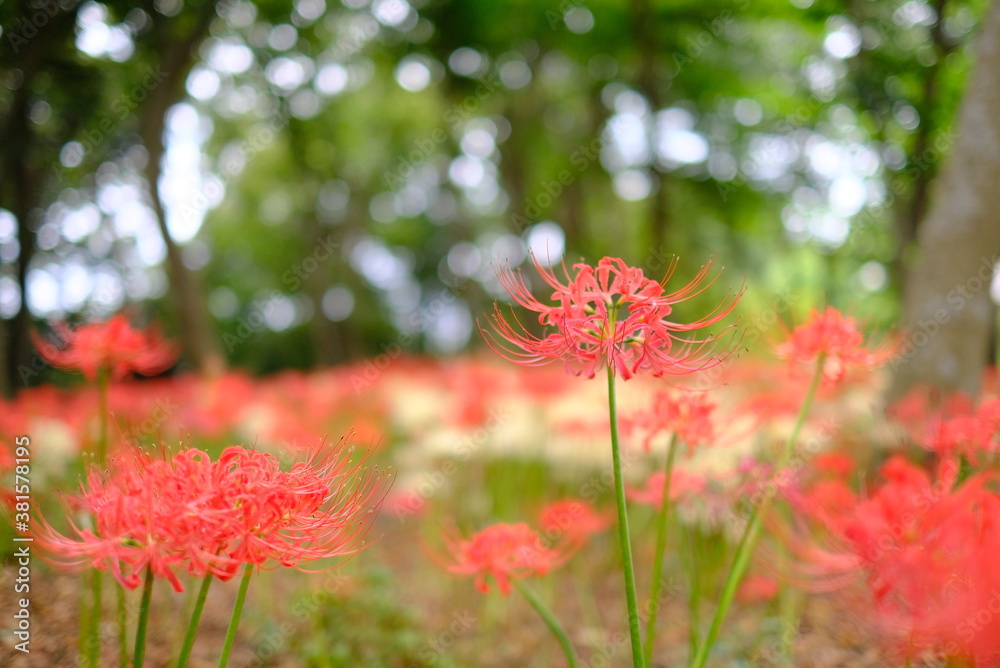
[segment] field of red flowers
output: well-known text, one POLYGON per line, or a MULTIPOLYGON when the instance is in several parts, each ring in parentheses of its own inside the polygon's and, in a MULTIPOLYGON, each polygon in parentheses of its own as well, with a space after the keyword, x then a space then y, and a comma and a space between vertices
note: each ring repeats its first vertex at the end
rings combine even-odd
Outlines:
POLYGON ((435 360, 388 354, 349 366, 252 378, 238 371, 164 376, 176 353, 155 331, 135 329, 123 316, 37 338, 41 358, 84 379, 72 387, 39 386, 22 391, 0 411, 0 466, 10 522, 4 525, 3 600, 20 601, 2 623, 4 665, 397 667, 454 666, 988 666, 1000 664, 1000 571, 992 567, 1000 548, 1000 503, 995 476, 1000 435, 1000 394, 990 377, 978 401, 918 392, 888 406, 881 403, 886 370, 904 350, 895 334, 864 334, 860 323, 832 308, 766 331, 722 326, 737 296, 697 323, 673 323, 670 306, 697 292, 707 273, 672 294, 622 263, 605 259, 595 267, 579 265, 564 279, 542 271, 554 297, 541 303, 515 273, 505 278, 514 302, 539 314, 540 331, 499 309, 487 336, 499 354, 435 360), (760 351, 744 353, 751 338, 760 351))

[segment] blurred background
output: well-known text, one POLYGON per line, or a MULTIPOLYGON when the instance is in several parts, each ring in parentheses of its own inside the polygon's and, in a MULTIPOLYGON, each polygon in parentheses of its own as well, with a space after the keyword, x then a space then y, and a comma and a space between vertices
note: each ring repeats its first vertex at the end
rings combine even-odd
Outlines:
POLYGON ((897 321, 935 176, 956 145, 958 107, 972 68, 985 0, 670 0, 497 1, 447 0, 148 0, 0 2, 0 316, 3 328, 0 376, 6 393, 51 377, 32 352, 29 331, 47 322, 92 320, 126 309, 140 321, 156 320, 183 345, 186 368, 237 365, 258 373, 406 353, 448 355, 482 346, 476 323, 502 293, 493 272, 497 261, 524 266, 530 250, 546 264, 617 256, 658 277, 678 255, 680 285, 713 255, 726 271, 699 302, 682 305, 694 314, 746 281, 749 290, 739 309, 750 318, 777 295, 793 293, 799 314, 811 305, 835 304, 879 327, 897 321))

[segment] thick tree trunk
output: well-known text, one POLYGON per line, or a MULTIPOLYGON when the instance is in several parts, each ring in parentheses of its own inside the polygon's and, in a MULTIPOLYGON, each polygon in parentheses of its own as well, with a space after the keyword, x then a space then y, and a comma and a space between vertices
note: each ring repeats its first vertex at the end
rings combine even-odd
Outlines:
POLYGON ((920 256, 905 285, 904 324, 908 349, 895 363, 895 380, 891 395, 898 396, 914 386, 927 385, 942 391, 960 390, 975 395, 979 388, 982 372, 990 357, 990 341, 996 310, 989 296, 989 286, 1000 255, 1000 221, 997 205, 997 184, 1000 180, 1000 51, 1000 0, 993 3, 984 21, 977 48, 976 60, 956 122, 958 135, 955 148, 934 185, 930 209, 918 232, 920 256))
POLYGON ((19 310, 14 317, 3 322, 4 330, 0 335, 0 393, 9 396, 37 373, 30 340, 31 316, 28 306, 26 283, 28 270, 36 248, 36 230, 31 226, 30 218, 40 201, 40 177, 46 157, 40 155, 42 139, 34 132, 34 125, 29 120, 29 104, 36 76, 45 72, 47 55, 56 46, 72 36, 79 6, 75 6, 40 27, 36 36, 24 44, 24 49, 14 60, 22 76, 20 86, 14 91, 10 106, 0 130, 0 205, 10 210, 17 220, 19 249, 16 277, 21 298, 19 310))

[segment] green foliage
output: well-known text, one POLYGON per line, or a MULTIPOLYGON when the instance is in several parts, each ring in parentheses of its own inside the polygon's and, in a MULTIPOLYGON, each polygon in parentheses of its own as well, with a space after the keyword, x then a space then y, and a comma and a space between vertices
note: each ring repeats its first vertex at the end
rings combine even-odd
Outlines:
MULTIPOLYGON (((399 580, 385 570, 372 568, 363 577, 363 581, 346 596, 334 596, 316 610, 309 621, 310 629, 293 637, 289 643, 293 652, 311 668, 354 668, 361 665, 370 668, 422 668, 429 666, 452 668, 456 665, 447 655, 438 653, 428 641, 431 634, 422 624, 416 610, 399 602, 399 580)), ((303 608, 301 599, 292 608, 303 608)), ((304 601, 311 601, 312 596, 306 596, 304 601)))
MULTIPOLYGON (((93 2, 60 13, 44 31, 0 55, 6 96, 0 96, 0 115, 28 113, 32 120, 7 143, 9 169, 32 175, 32 200, 0 187, 0 207, 51 222, 36 256, 22 239, 21 259, 64 282, 59 266, 67 261, 113 277, 130 302, 144 302, 181 337, 189 335, 171 304, 161 260, 150 259, 149 238, 158 228, 131 233, 105 202, 97 228, 84 235, 66 229, 66 212, 107 200, 106 188, 130 182, 144 198, 149 139, 174 96, 199 113, 203 177, 222 183, 221 200, 206 209, 209 181, 192 186, 204 222, 193 241, 178 244, 204 283, 217 339, 228 361, 260 372, 365 357, 400 342, 414 353, 478 346, 476 334, 447 345, 435 330, 442 302, 452 308, 443 330, 484 311, 496 296, 489 264, 510 255, 497 238, 526 240, 533 225, 551 219, 565 232, 567 261, 615 255, 655 272, 672 253, 682 257, 680 278, 716 254, 735 278, 718 282, 693 308, 713 305, 746 275, 763 295, 801 288, 813 303, 828 302, 887 320, 896 315, 899 290, 932 179, 954 143, 952 120, 971 64, 969 54, 986 0, 843 3, 735 0, 611 2, 430 0, 411 4, 407 18, 374 17, 372 5, 327 3, 318 16, 287 0, 232 3, 128 3, 111 0, 101 5, 104 24, 128 30, 133 48, 126 56, 88 55, 76 47, 78 12, 94 13, 93 2), (834 162, 853 161, 866 189, 865 202, 846 203, 836 178, 848 173, 834 162), (450 256, 474 245, 480 265, 469 278, 455 274, 450 256), (614 154, 615 121, 631 115, 631 158, 614 154), (477 127, 496 136, 481 155, 462 141, 477 127), (268 320, 263 309, 276 294, 294 317, 268 320), (61 152, 71 139, 84 149, 79 164, 59 165, 61 152), (704 155, 670 159, 686 142, 704 143, 704 155), (219 64, 223 48, 242 49, 240 66, 219 64), (640 191, 626 198, 621 181, 631 179, 640 191), (401 84, 405 66, 417 73, 415 83, 401 84), (37 45, 40 60, 25 59, 37 45)), ((109 290, 94 288, 86 299, 59 311, 86 316, 118 307, 109 290)), ((21 38, 24 16, 9 2, 0 9, 5 42, 21 38)), ((0 276, 23 282, 9 262, 0 276)))

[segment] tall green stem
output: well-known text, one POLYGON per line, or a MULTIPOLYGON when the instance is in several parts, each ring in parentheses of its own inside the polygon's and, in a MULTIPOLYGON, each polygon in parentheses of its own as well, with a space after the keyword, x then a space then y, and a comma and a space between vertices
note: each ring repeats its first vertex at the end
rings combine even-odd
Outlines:
POLYGON ((108 433, 109 415, 108 406, 109 402, 108 398, 109 390, 109 373, 107 369, 101 368, 98 372, 98 389, 99 411, 99 430, 97 448, 97 462, 99 467, 103 468, 105 463, 108 439, 108 433))
MULTIPOLYGON (((80 663, 85 668, 97 668, 96 664, 92 662, 91 652, 89 648, 90 638, 90 625, 89 618, 94 610, 88 608, 88 604, 92 602, 92 591, 85 586, 81 586, 79 598, 79 613, 78 647, 80 654, 80 663)), ((92 578, 92 573, 88 573, 80 576, 85 584, 88 575, 92 578)))
POLYGON ((519 580, 514 580, 515 586, 525 597, 556 637, 561 646, 567 659, 569 668, 578 668, 578 659, 574 648, 565 630, 552 612, 537 595, 533 590, 519 580))
MULTIPOLYGON (((100 637, 100 625, 103 614, 102 591, 102 574, 100 570, 95 569, 91 572, 90 583, 90 597, 91 609, 87 615, 81 611, 81 640, 83 644, 84 665, 90 668, 98 668, 100 663, 101 644, 100 637)), ((109 375, 106 369, 102 368, 98 370, 97 384, 99 429, 96 447, 97 465, 103 469, 107 442, 108 422, 108 395, 109 375)))
POLYGON ((145 577, 143 591, 140 606, 140 612, 137 624, 133 664, 133 668, 143 668, 144 664, 145 647, 151 598, 154 579, 153 573, 151 568, 147 567, 145 577))
POLYGON ((125 591, 124 587, 116 586, 117 610, 117 618, 119 649, 119 668, 127 668, 128 664, 127 613, 125 591))
POLYGON ((248 563, 245 568, 230 622, 225 639, 222 654, 219 661, 218 668, 225 668, 228 662, 231 650, 236 634, 239 622, 253 570, 253 565, 248 563))
MULTIPOLYGON (((747 569, 761 529, 763 518, 769 507, 773 495, 767 494, 752 510, 727 577, 720 600, 705 640, 701 643, 690 668, 703 668, 740 583, 747 569)), ((789 463, 794 445, 804 423, 823 375, 825 356, 820 354, 811 383, 802 404, 791 434, 778 459, 775 469, 779 474, 789 463)))
POLYGON ((198 594, 192 614, 183 642, 182 647, 176 668, 185 668, 191 653, 200 620, 211 582, 213 579, 212 573, 207 573, 204 578, 198 594))
POLYGON ((629 626, 634 668, 645 668, 643 655, 633 561, 631 546, 619 441, 614 371, 609 365, 607 369, 608 383, 609 413, 610 421, 613 465, 618 521, 618 533, 622 556, 629 622, 629 626))
POLYGON ((102 572, 94 567, 91 572, 91 599, 92 605, 89 617, 87 619, 89 626, 86 645, 88 665, 94 668, 99 668, 101 650, 100 625, 103 614, 102 589, 102 572))
POLYGON ((646 624, 646 637, 644 649, 644 659, 647 666, 652 666, 656 629, 657 615, 659 608, 656 598, 662 575, 664 555, 666 545, 670 511, 670 491, 673 468, 676 454, 678 438, 675 432, 671 438, 668 450, 665 467, 665 476, 662 489, 663 495, 659 512, 653 569, 653 574, 650 597, 648 605, 649 612, 646 624))
POLYGON ((686 552, 688 556, 687 575, 689 584, 688 593, 689 637, 689 658, 697 652, 698 640, 700 633, 700 602, 701 598, 700 587, 701 574, 699 567, 699 560, 700 556, 696 544, 697 538, 691 535, 692 531, 679 522, 681 540, 683 544, 682 555, 686 552))

